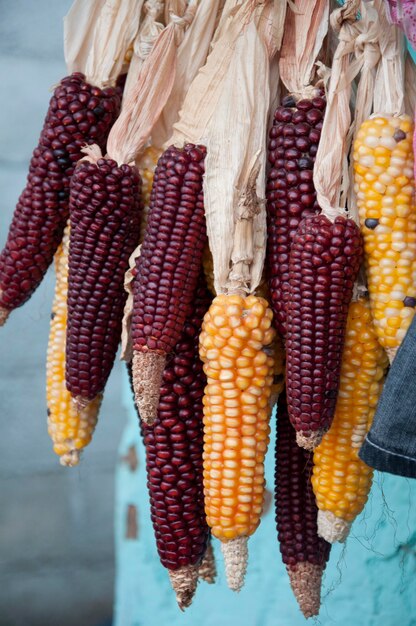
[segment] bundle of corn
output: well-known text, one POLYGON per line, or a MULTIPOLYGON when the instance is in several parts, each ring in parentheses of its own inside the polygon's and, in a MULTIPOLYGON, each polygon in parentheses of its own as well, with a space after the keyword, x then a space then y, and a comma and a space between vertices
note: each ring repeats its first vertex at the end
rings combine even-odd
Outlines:
POLYGON ((369 301, 366 297, 361 297, 350 304, 342 362, 339 392, 335 414, 330 430, 325 434, 320 445, 315 450, 312 483, 319 510, 318 517, 318 531, 320 536, 332 543, 336 541, 344 541, 348 534, 352 523, 365 506, 371 486, 373 470, 358 458, 358 453, 371 424, 382 388, 388 364, 388 358, 383 348, 379 345, 372 320, 369 301))
POLYGON ((69 224, 64 233, 62 242, 55 256, 56 286, 51 318, 49 339, 47 355, 47 396, 48 431, 54 445, 54 451, 60 458, 60 464, 68 466, 78 465, 81 450, 90 442, 96 423, 101 401, 100 394, 84 409, 78 410, 71 401, 71 397, 65 385, 65 362, 66 340, 67 310, 68 272, 69 224))
POLYGON ((275 477, 276 521, 281 554, 289 575, 291 586, 300 608, 306 619, 319 614, 322 576, 330 553, 330 544, 318 536, 317 523, 317 509, 311 483, 312 463, 312 454, 297 446, 295 433, 288 416, 285 394, 281 394, 278 404, 277 415, 277 431, 275 477))
POLYGON ((134 88, 123 101, 122 111, 108 138, 107 155, 104 159, 98 146, 84 148, 87 156, 76 170, 71 182, 70 214, 71 226, 69 269, 68 314, 66 367, 66 385, 78 406, 84 406, 103 390, 112 368, 121 334, 123 312, 127 295, 124 289, 123 279, 128 267, 129 258, 138 245, 140 226, 140 179, 134 161, 147 142, 153 127, 169 95, 172 85, 170 74, 171 55, 176 51, 175 35, 177 26, 173 24, 162 31, 141 69, 134 88))
MULTIPOLYGON (((203 439, 202 416, 203 409, 202 400, 206 380, 198 353, 198 339, 203 317, 212 299, 202 279, 195 295, 193 309, 185 321, 182 333, 172 356, 167 363, 163 373, 160 401, 156 419, 153 426, 142 425, 142 432, 146 449, 146 462, 152 519, 160 561, 167 569, 181 609, 190 605, 197 584, 202 559, 206 551, 209 531, 204 512, 202 453, 203 439)), ((209 576, 213 565, 206 561, 201 574, 209 576)))
POLYGON ((271 327, 272 313, 265 300, 253 296, 221 295, 216 297, 204 319, 200 341, 200 352, 207 378, 204 400, 204 489, 207 520, 213 534, 222 541, 222 548, 226 558, 227 579, 231 589, 240 590, 243 585, 247 558, 247 539, 256 529, 260 521, 264 495, 264 459, 269 439, 270 398, 273 379, 273 357, 270 348, 275 332, 271 327))
POLYGON ((327 99, 327 107, 314 169, 314 182, 321 214, 304 219, 293 237, 289 265, 289 295, 287 308, 286 335, 287 360, 286 365, 286 378, 288 409, 291 421, 297 432, 298 444, 310 450, 316 447, 330 426, 334 414, 339 383, 341 360, 348 309, 362 256, 362 243, 359 229, 353 220, 347 218, 345 210, 341 208, 341 186, 347 163, 349 125, 351 117, 349 107, 351 84, 346 79, 350 57, 345 51, 360 31, 356 20, 357 2, 351 1, 333 12, 332 22, 341 27, 340 40, 335 54, 327 99))
POLYGON ((392 360, 414 316, 416 304, 416 213, 412 142, 413 124, 410 116, 375 115, 363 123, 356 137, 353 155, 358 208, 364 239, 369 292, 375 327, 380 342, 392 360))
POLYGON ((313 181, 313 169, 321 133, 326 103, 323 91, 312 86, 314 63, 326 34, 328 3, 321 0, 297 0, 296 12, 289 10, 286 17, 285 30, 279 64, 281 79, 289 92, 275 112, 272 127, 269 132, 268 157, 271 166, 268 173, 266 190, 267 206, 267 255, 266 264, 275 326, 283 338, 286 333, 286 312, 289 295, 289 264, 290 250, 294 235, 302 219, 319 212, 313 181))
POLYGON ((119 112, 122 91, 114 86, 123 63, 125 54, 138 23, 140 14, 133 11, 139 0, 129 0, 119 12, 132 11, 128 26, 121 18, 117 11, 109 15, 102 7, 100 14, 76 0, 66 23, 66 47, 65 52, 68 68, 73 73, 60 81, 52 96, 39 140, 31 160, 26 186, 17 203, 5 247, 0 255, 0 325, 4 323, 13 309, 24 304, 37 288, 50 264, 61 240, 69 215, 69 184, 77 161, 81 158, 83 145, 97 143, 104 150, 109 131, 119 112), (77 11, 91 15, 91 20, 81 20, 82 26, 80 31, 79 21, 80 15, 77 11), (82 54, 73 59, 74 52, 69 41, 73 41, 73 48, 82 49, 82 54), (117 40, 117 46, 111 45, 111 38, 117 40), (70 33, 77 29, 77 35, 74 39, 70 33), (110 42, 106 37, 111 32, 110 42))

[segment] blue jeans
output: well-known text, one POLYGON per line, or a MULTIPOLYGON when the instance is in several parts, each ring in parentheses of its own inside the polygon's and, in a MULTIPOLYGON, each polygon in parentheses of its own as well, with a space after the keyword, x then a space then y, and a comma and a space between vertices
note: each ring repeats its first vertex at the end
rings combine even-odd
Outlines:
POLYGON ((372 425, 359 453, 360 458, 368 465, 378 470, 412 478, 416 478, 416 316, 415 316, 390 368, 372 425))

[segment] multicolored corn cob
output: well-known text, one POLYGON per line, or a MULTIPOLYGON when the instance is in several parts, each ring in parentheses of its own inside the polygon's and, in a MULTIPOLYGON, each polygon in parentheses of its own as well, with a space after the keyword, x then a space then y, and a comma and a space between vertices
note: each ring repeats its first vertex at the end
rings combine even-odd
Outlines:
POLYGON ((345 541, 352 523, 365 506, 372 483, 373 471, 358 457, 358 453, 371 424, 382 388, 388 365, 388 357, 378 342, 373 323, 368 299, 363 297, 350 304, 342 362, 339 392, 334 419, 330 429, 324 436, 321 443, 315 450, 312 483, 319 510, 318 517, 318 534, 330 542, 345 541))
POLYGON ((120 166, 111 159, 97 158, 93 155, 78 166, 71 180, 70 211, 71 230, 69 256, 68 316, 66 361, 66 385, 79 407, 84 406, 102 392, 112 368, 120 338, 124 304, 127 296, 123 286, 124 275, 128 268, 129 257, 138 244, 140 221, 140 179, 136 168, 125 164, 120 166))
POLYGON ((289 575, 291 586, 300 608, 306 618, 319 615, 322 577, 330 551, 330 544, 318 536, 317 527, 317 508, 311 482, 312 466, 312 455, 297 445, 295 433, 289 419, 285 395, 283 392, 279 398, 277 414, 277 431, 275 477, 276 521, 281 554, 289 575))
POLYGON ((415 314, 416 300, 416 213, 413 152, 412 145, 413 123, 409 116, 385 116, 377 115, 365 121, 358 132, 353 151, 355 178, 355 186, 361 226, 364 239, 366 265, 371 306, 376 331, 381 344, 386 350, 391 362, 415 314))
POLYGON ((187 143, 182 149, 172 146, 165 151, 159 161, 155 172, 150 205, 150 216, 140 255, 137 261, 137 273, 134 282, 134 304, 132 322, 132 332, 134 353, 133 362, 133 374, 136 402, 142 419, 150 425, 155 420, 159 398, 160 385, 167 355, 173 350, 180 337, 187 317, 192 314, 194 297, 202 262, 202 254, 207 240, 202 185, 206 148, 187 143))
POLYGON ((143 241, 147 225, 154 174, 158 160, 161 155, 161 150, 153 146, 148 146, 144 151, 139 161, 138 165, 140 176, 142 180, 142 200, 143 208, 140 232, 140 244, 143 241))
POLYGON ((269 133, 268 158, 271 165, 268 176, 266 189, 267 205, 267 268, 271 302, 274 313, 274 323, 281 336, 285 338, 286 328, 286 312, 289 295, 289 256, 294 235, 302 219, 319 212, 313 180, 313 168, 320 138, 326 103, 325 99, 320 95, 312 99, 304 99, 297 102, 291 95, 284 98, 274 114, 273 125, 269 133))
POLYGON ((157 547, 161 562, 169 571, 180 609, 190 605, 197 583, 201 561, 206 551, 209 531, 204 512, 202 451, 203 445, 203 409, 202 400, 206 379, 198 352, 199 334, 203 317, 212 299, 205 285, 205 280, 201 278, 194 300, 192 313, 187 318, 179 341, 164 370, 157 418, 153 426, 142 425, 142 432, 146 449, 147 468, 152 520, 156 537, 157 547))
POLYGON ((256 529, 259 524, 263 505, 265 485, 264 476, 264 459, 269 441, 270 398, 272 389, 274 361, 271 348, 275 333, 271 325, 273 313, 264 299, 253 296, 243 297, 239 295, 219 295, 214 300, 204 319, 200 341, 200 355, 203 361, 207 382, 204 399, 204 491, 207 520, 213 535, 221 540, 225 560, 227 577, 230 588, 239 591, 243 585, 247 562, 247 539, 256 529))
POLYGON ((75 73, 61 81, 54 91, 38 144, 31 159, 26 186, 17 203, 5 247, 0 255, 0 326, 4 323, 13 309, 24 304, 37 288, 50 264, 61 240, 69 213, 69 184, 76 162, 81 158, 83 145, 95 142, 104 149, 108 133, 119 112, 121 93, 120 89, 110 88, 102 90, 88 84, 82 74, 75 73))
POLYGON ((349 305, 362 256, 362 243, 359 229, 353 220, 338 216, 333 223, 324 214, 303 219, 293 239, 289 267, 290 296, 287 304, 286 367, 286 382, 289 413, 291 421, 297 432, 297 443, 307 449, 314 449, 320 442, 324 433, 328 430, 333 419, 338 391, 342 352, 349 305))
POLYGON ((48 432, 53 442, 55 453, 60 456, 60 464, 67 466, 73 466, 78 464, 81 450, 90 442, 96 425, 102 397, 100 393, 87 407, 79 411, 73 404, 65 383, 65 356, 67 313, 69 224, 64 232, 62 242, 55 255, 56 286, 51 318, 49 340, 47 354, 47 386, 48 432))

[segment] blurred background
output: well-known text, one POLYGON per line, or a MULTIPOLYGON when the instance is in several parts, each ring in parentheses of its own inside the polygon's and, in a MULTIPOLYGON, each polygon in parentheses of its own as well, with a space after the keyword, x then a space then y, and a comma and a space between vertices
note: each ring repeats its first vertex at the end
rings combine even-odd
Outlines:
MULTIPOLYGON (((301 626, 306 623, 293 599, 277 545, 273 508, 268 510, 256 535, 248 542, 251 555, 246 586, 238 596, 226 588, 219 549, 215 546, 219 573, 216 587, 200 584, 194 604, 184 615, 177 609, 166 572, 158 561, 149 517, 142 446, 139 440, 137 423, 123 367, 117 362, 107 387, 98 427, 78 469, 61 468, 46 431, 45 356, 54 283, 51 270, 29 303, 14 312, 0 334, 0 499, 0 626, 239 626, 301 626)), ((366 509, 355 525, 345 547, 335 546, 324 580, 322 613, 316 623, 326 626, 416 626, 416 482, 378 474, 366 509)), ((26 180, 28 162, 39 135, 52 88, 66 72, 63 56, 62 19, 72 0, 0 0, 0 248, 4 245, 13 209, 26 180)), ((270 449, 267 462, 267 478, 269 491, 273 483, 273 453, 270 449)))

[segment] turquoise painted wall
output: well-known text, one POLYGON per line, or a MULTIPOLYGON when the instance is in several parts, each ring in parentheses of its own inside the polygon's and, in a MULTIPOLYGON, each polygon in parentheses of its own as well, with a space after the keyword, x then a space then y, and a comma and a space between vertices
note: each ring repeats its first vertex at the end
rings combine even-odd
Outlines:
MULTIPOLYGON (((203 583, 199 585, 193 605, 184 613, 179 612, 166 572, 159 562, 153 537, 146 486, 144 452, 128 385, 125 380, 124 401, 130 415, 120 446, 120 457, 116 477, 116 545, 117 565, 115 612, 115 626, 303 626, 307 622, 300 613, 291 592, 285 568, 282 564, 277 543, 273 509, 269 509, 256 533, 249 541, 250 559, 246 584, 240 594, 233 593, 226 587, 220 552, 216 541, 215 549, 218 569, 218 582, 213 586, 203 583), (133 507, 137 513, 137 538, 126 539, 127 511, 133 507), (133 472, 129 459, 134 461, 133 450, 138 456, 138 467, 133 472)), ((317 623, 321 626, 416 626, 416 482, 378 473, 367 507, 355 524, 345 546, 336 545, 333 549, 323 584, 323 603, 317 623)), ((270 447, 266 465, 267 488, 273 489, 273 452, 270 447)))

